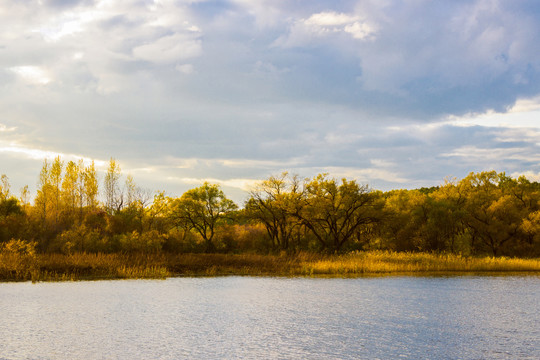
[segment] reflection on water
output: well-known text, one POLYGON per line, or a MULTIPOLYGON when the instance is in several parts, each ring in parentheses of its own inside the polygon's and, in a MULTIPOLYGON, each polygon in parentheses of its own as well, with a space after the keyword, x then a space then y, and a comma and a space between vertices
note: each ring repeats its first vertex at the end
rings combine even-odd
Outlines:
POLYGON ((540 277, 507 277, 405 277, 337 279, 229 277, 207 278, 178 278, 161 281, 113 281, 58 283, 0 283, 0 359, 301 359, 449 358, 474 359, 540 358, 540 277))

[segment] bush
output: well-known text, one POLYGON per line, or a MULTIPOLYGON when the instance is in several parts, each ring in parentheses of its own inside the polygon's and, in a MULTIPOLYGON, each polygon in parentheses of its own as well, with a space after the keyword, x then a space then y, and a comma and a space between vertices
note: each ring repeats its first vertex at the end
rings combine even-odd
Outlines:
POLYGON ((156 253, 161 251, 163 245, 167 239, 167 235, 161 234, 155 230, 145 232, 141 233, 134 231, 126 234, 120 235, 119 239, 120 245, 122 251, 131 252, 143 252, 156 253))
POLYGON ((17 239, 11 239, 11 240, 0 245, 0 278, 11 280, 30 279, 32 271, 36 269, 37 265, 36 248, 36 242, 28 242, 17 239))
POLYGON ((64 231, 57 236, 50 246, 49 250, 53 252, 60 252, 66 254, 70 254, 76 251, 79 252, 111 252, 116 250, 111 245, 108 238, 103 236, 99 230, 91 229, 84 225, 80 225, 64 231))
POLYGON ((200 235, 194 233, 183 229, 174 228, 167 233, 166 239, 163 245, 163 250, 168 252, 175 253, 200 253, 204 252, 205 248, 200 235))

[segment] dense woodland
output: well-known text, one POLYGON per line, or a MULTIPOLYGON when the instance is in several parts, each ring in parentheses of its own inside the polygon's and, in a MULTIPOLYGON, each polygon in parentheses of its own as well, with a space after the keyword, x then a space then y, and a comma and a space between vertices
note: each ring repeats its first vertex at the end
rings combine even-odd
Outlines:
POLYGON ((38 179, 37 193, 33 196, 25 186, 17 197, 11 190, 8 176, 2 174, 0 186, 0 247, 33 243, 39 252, 68 254, 76 252, 97 253, 132 252, 167 253, 293 253, 301 251, 332 253, 356 250, 381 250, 437 252, 476 255, 540 257, 540 183, 528 181, 524 176, 515 179, 494 171, 473 173, 460 180, 447 180, 441 186, 411 190, 376 191, 354 180, 336 179, 324 173, 308 180, 285 173, 261 181, 249 194, 249 199, 240 207, 225 196, 219 185, 205 183, 177 197, 166 196, 164 192, 153 193, 138 187, 129 174, 124 180, 117 162, 112 158, 103 179, 99 179, 94 164, 86 165, 82 162, 66 162, 59 157, 51 161, 45 160, 38 179))

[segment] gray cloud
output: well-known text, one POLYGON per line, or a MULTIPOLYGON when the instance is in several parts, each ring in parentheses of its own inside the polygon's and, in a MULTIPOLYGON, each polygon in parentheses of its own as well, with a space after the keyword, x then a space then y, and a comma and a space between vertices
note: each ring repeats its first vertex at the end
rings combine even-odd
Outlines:
MULTIPOLYGON (((289 169, 308 176, 327 169, 358 177, 380 187, 430 185, 448 175, 462 176, 490 165, 510 171, 539 171, 535 162, 538 137, 519 138, 525 131, 501 127, 440 125, 450 115, 481 113, 491 109, 503 113, 518 100, 539 95, 540 44, 535 37, 540 29, 538 6, 532 1, 457 1, 453 2, 307 1, 234 1, 145 1, 111 2, 73 1, 19 2, 0 6, 0 125, 17 130, 0 132, 0 147, 12 147, 86 156, 104 161, 113 155, 150 185, 180 190, 190 185, 181 178, 252 179, 289 169)), ((1 172, 19 173, 14 167, 28 152, 0 151, 1 172)))

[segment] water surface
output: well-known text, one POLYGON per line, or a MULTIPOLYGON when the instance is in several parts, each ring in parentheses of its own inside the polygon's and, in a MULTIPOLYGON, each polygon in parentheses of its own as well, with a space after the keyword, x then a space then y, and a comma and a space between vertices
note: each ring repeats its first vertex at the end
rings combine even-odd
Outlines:
POLYGON ((0 283, 0 359, 309 359, 387 359, 392 358, 415 359, 540 359, 540 276, 509 277, 397 277, 342 279, 232 277, 202 278, 176 278, 165 280, 138 280, 48 283, 0 283))

